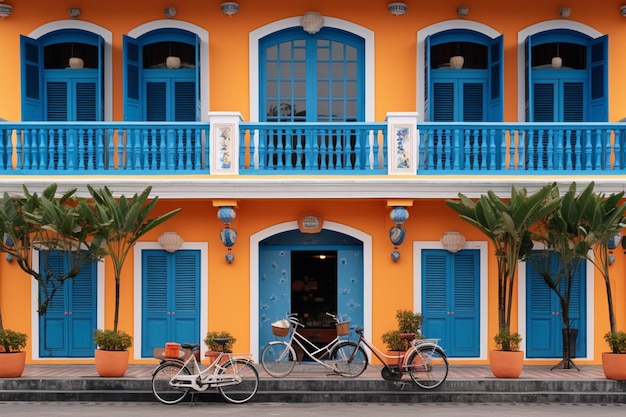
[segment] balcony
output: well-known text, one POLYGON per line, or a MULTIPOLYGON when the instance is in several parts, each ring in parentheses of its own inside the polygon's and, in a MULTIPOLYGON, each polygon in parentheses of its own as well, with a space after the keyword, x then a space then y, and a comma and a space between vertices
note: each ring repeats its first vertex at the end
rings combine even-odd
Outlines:
POLYGON ((385 176, 399 173, 412 176, 452 175, 475 176, 512 174, 525 175, 577 175, 624 174, 626 167, 626 126, 619 123, 415 123, 399 126, 388 123, 235 123, 105 122, 81 123, 39 122, 5 122, 0 125, 0 175, 7 175, 184 175, 195 174, 210 175, 330 175, 385 176))

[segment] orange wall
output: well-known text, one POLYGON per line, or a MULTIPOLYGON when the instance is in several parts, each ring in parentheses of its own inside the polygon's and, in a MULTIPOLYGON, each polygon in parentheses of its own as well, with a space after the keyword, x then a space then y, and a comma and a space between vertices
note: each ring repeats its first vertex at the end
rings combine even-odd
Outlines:
MULTIPOLYGON (((13 63, 0 67, 0 117, 11 120, 20 120, 19 61, 19 34, 26 35, 46 23, 69 18, 68 7, 78 7, 82 10, 79 19, 99 25, 113 33, 114 120, 122 120, 122 36, 134 28, 149 21, 165 18, 164 7, 177 7, 176 19, 200 26, 209 32, 209 67, 210 110, 215 111, 240 111, 249 120, 248 32, 277 20, 301 15, 307 11, 315 10, 326 16, 346 20, 368 28, 375 33, 375 119, 382 122, 389 111, 416 111, 417 92, 422 95, 422 86, 416 86, 416 35, 418 30, 433 24, 456 18, 457 1, 441 0, 422 6, 409 2, 409 11, 405 16, 395 17, 386 12, 386 2, 355 0, 306 0, 295 2, 291 0, 239 1, 240 11, 230 18, 221 13, 218 2, 196 1, 124 1, 92 2, 84 0, 53 2, 42 0, 8 1, 14 8, 13 14, 0 22, 0 60, 13 63)), ((513 9, 508 2, 497 0, 471 0, 463 3, 471 8, 467 19, 485 24, 504 35, 505 61, 505 120, 517 121, 517 35, 520 30, 546 20, 559 19, 558 10, 564 3, 559 0, 531 0, 517 3, 513 9)), ((622 75, 626 54, 620 46, 626 42, 625 22, 619 11, 620 1, 591 2, 586 0, 570 0, 566 4, 572 8, 571 21, 581 22, 609 36, 610 120, 615 121, 625 117, 623 108, 626 79, 622 75)))

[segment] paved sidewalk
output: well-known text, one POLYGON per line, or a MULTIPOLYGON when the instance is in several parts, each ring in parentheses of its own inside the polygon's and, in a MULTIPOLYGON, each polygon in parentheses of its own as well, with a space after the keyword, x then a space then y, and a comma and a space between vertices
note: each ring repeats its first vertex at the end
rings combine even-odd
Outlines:
MULTIPOLYGON (((602 367, 593 365, 579 366, 580 371, 573 369, 566 370, 560 369, 551 370, 551 366, 525 365, 520 379, 560 380, 565 379, 569 380, 574 379, 582 380, 597 379, 605 379, 602 367)), ((67 378, 98 377, 94 364, 74 365, 53 364, 55 365, 26 364, 22 378, 67 378)), ((489 366, 463 365, 450 364, 449 369, 448 379, 453 380, 485 380, 496 379, 491 372, 489 366)), ((292 373, 286 378, 327 378, 340 377, 328 374, 323 366, 315 364, 298 364, 292 373)), ((157 367, 153 364, 147 365, 130 364, 124 378, 150 379, 152 371, 157 367)), ((369 365, 367 369, 359 378, 366 378, 377 379, 381 378, 381 365, 369 365)), ((257 368, 261 378, 270 378, 259 364, 257 368)))

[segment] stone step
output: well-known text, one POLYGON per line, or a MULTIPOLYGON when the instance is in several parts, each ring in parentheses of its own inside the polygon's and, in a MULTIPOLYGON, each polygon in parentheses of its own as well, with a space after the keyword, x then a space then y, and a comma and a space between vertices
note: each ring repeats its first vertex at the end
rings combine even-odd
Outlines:
MULTIPOLYGON (((253 401, 260 402, 467 402, 535 402, 590 403, 626 403, 626 382, 601 379, 596 380, 554 379, 549 380, 501 379, 475 380, 448 380, 435 390, 424 390, 411 383, 403 384, 390 382, 379 379, 299 379, 290 378, 286 379, 261 379, 259 390, 253 401)), ((21 378, 0 380, 0 401, 130 401, 135 402, 156 401, 151 392, 150 380, 133 378, 86 378, 21 378)), ((215 389, 195 395, 195 401, 223 401, 215 389)))

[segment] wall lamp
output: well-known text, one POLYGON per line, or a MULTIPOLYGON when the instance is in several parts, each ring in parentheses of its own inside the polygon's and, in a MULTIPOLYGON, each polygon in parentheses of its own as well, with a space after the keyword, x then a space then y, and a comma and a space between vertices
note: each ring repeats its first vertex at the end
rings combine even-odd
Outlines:
POLYGON ((460 232, 456 231, 446 231, 440 239, 442 245, 448 252, 453 253, 460 251, 463 247, 465 243, 465 238, 460 232))
POLYGON ((622 5, 620 8, 620 14, 625 17, 626 17, 626 5, 622 5))
POLYGON ((0 0, 0 17, 4 18, 9 16, 12 14, 13 6, 8 4, 3 3, 3 0, 0 0))
POLYGON ((458 9, 456 10, 459 17, 463 18, 469 15, 469 7, 465 6, 461 6, 456 8, 458 9))
POLYGON ((232 16, 238 12, 239 8, 239 4, 235 2, 225 2, 221 4, 221 11, 228 16, 232 16))
POLYGON ((233 246, 236 242, 237 236, 237 231, 229 226, 236 217, 236 213, 233 206, 222 206, 218 208, 217 218, 226 226, 220 232, 220 239, 222 243, 227 249, 227 253, 225 257, 226 262, 231 263, 234 261, 235 257, 231 251, 233 246))
POLYGON ((306 13, 301 17, 300 22, 301 25, 306 32, 310 34, 314 34, 320 31, 324 24, 324 20, 320 13, 312 11, 306 13))
POLYGON ((388 10, 392 15, 396 16, 400 16, 404 15, 407 11, 408 7, 405 3, 399 2, 388 3, 388 10))
POLYGON ((560 17, 565 18, 571 17, 570 16, 572 11, 570 7, 562 7, 559 9, 559 13, 560 17))
POLYGON ((76 19, 77 18, 80 16, 81 12, 80 8, 69 8, 69 14, 72 19, 76 19))
POLYGON ((170 19, 176 16, 177 12, 177 9, 174 7, 168 7, 164 9, 164 14, 165 12, 166 17, 170 19))
POLYGON ((180 248, 184 242, 181 236, 174 232, 170 231, 168 232, 164 232, 157 240, 160 246, 165 250, 170 253, 176 252, 180 248))

